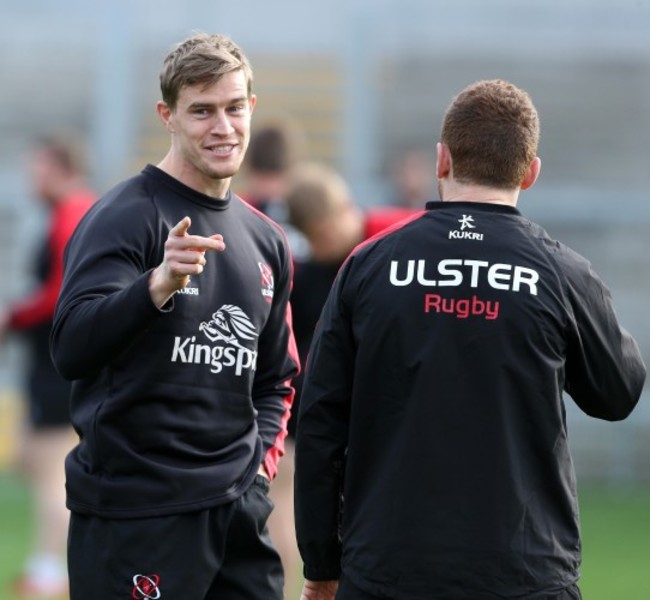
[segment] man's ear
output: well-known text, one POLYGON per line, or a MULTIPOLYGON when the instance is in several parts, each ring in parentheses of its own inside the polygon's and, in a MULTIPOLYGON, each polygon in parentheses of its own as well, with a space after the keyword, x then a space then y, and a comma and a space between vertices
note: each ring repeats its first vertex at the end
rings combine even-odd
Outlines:
POLYGON ((520 187, 523 190, 529 189, 534 185, 536 181, 539 176, 541 169, 541 160, 539 157, 535 157, 528 167, 525 174, 520 187))
POLYGON ((174 133, 174 130, 172 122, 172 111, 166 102, 162 101, 157 101, 156 108, 158 115, 161 120, 165 125, 167 129, 170 133, 174 133))
POLYGON ((446 177, 450 174, 452 161, 451 155, 448 146, 442 142, 438 142, 436 146, 436 175, 437 179, 442 179, 446 177))

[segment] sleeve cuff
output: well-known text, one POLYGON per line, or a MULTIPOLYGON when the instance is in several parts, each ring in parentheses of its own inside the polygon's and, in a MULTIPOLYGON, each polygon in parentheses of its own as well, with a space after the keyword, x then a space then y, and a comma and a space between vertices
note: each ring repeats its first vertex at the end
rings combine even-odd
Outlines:
POLYGON ((312 581, 325 581, 338 580, 341 575, 340 561, 335 565, 327 565, 313 566, 305 564, 303 570, 304 577, 312 581))

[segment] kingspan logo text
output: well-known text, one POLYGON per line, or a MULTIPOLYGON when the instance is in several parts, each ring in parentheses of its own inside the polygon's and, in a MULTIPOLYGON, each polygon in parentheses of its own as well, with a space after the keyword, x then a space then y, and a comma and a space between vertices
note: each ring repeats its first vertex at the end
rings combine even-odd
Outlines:
POLYGON ((176 336, 174 342, 171 361, 187 364, 200 364, 209 365, 211 373, 219 373, 225 368, 234 368, 236 376, 241 376, 244 370, 256 371, 257 351, 249 348, 245 344, 257 346, 256 341, 258 334, 252 321, 244 311, 236 305, 227 304, 221 306, 209 319, 199 324, 199 330, 212 343, 208 344, 197 343, 195 335, 187 337, 176 336))
POLYGON ((176 335, 172 355, 171 361, 187 364, 202 364, 209 365, 212 373, 219 373, 225 368, 234 367, 235 375, 241 376, 244 371, 249 369, 255 372, 257 359, 257 351, 235 346, 218 346, 196 343, 196 336, 183 338, 176 335))

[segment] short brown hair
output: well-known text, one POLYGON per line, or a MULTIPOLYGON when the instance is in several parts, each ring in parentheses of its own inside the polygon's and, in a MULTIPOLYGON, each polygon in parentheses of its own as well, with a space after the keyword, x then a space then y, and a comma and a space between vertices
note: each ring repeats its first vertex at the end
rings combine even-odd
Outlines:
POLYGON ((351 193, 343 177, 334 169, 327 164, 316 162, 307 162, 296 167, 290 182, 286 200, 289 213, 289 220, 292 225, 305 233, 313 223, 318 222, 337 214, 351 202, 351 193))
POLYGON ((244 162, 250 170, 260 173, 272 173, 283 174, 288 172, 296 162, 300 153, 300 142, 297 133, 290 124, 282 122, 264 124, 266 125, 253 129, 244 162))
POLYGON ((503 189, 514 189, 520 186, 527 168, 536 155, 540 131, 538 114, 527 92, 504 80, 483 80, 468 86, 454 98, 444 117, 440 141, 448 146, 452 159, 454 178, 462 183, 481 185, 503 189))
POLYGON ((248 97, 252 95, 252 71, 249 61, 240 48, 227 35, 198 33, 178 44, 165 58, 160 76, 160 84, 163 101, 173 110, 175 106, 182 88, 198 84, 210 85, 219 80, 224 74, 241 69, 246 76, 248 97))

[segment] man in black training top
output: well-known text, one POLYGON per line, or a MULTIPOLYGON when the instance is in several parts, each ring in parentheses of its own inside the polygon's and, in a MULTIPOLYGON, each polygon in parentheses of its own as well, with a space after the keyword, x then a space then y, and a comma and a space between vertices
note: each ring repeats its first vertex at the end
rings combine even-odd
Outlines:
POLYGON ((282 230, 229 191, 231 178, 240 167, 249 139, 251 114, 255 105, 251 68, 241 50, 225 36, 198 34, 178 45, 165 59, 161 79, 162 100, 157 105, 158 114, 172 137, 170 150, 157 167, 149 165, 140 174, 110 190, 86 216, 68 246, 63 287, 56 312, 51 342, 53 359, 61 374, 74 381, 71 403, 72 420, 81 440, 66 461, 68 505, 72 512, 69 540, 69 569, 72 600, 91 598, 281 599, 282 571, 279 559, 267 536, 266 521, 272 506, 266 495, 281 455, 293 390, 289 381, 298 369, 288 306, 292 261, 282 230))
POLYGON ((402 600, 491 600, 495 598, 560 600, 579 599, 580 541, 575 477, 568 445, 563 390, 590 416, 608 420, 625 419, 637 403, 645 380, 645 368, 636 342, 618 323, 609 292, 583 257, 548 237, 542 228, 523 217, 516 207, 519 192, 533 185, 540 171, 538 115, 527 93, 500 80, 478 82, 459 93, 445 115, 435 168, 442 202, 429 203, 425 212, 358 247, 342 267, 325 306, 308 359, 297 428, 296 469, 297 536, 305 567, 304 600, 392 598, 402 600))

